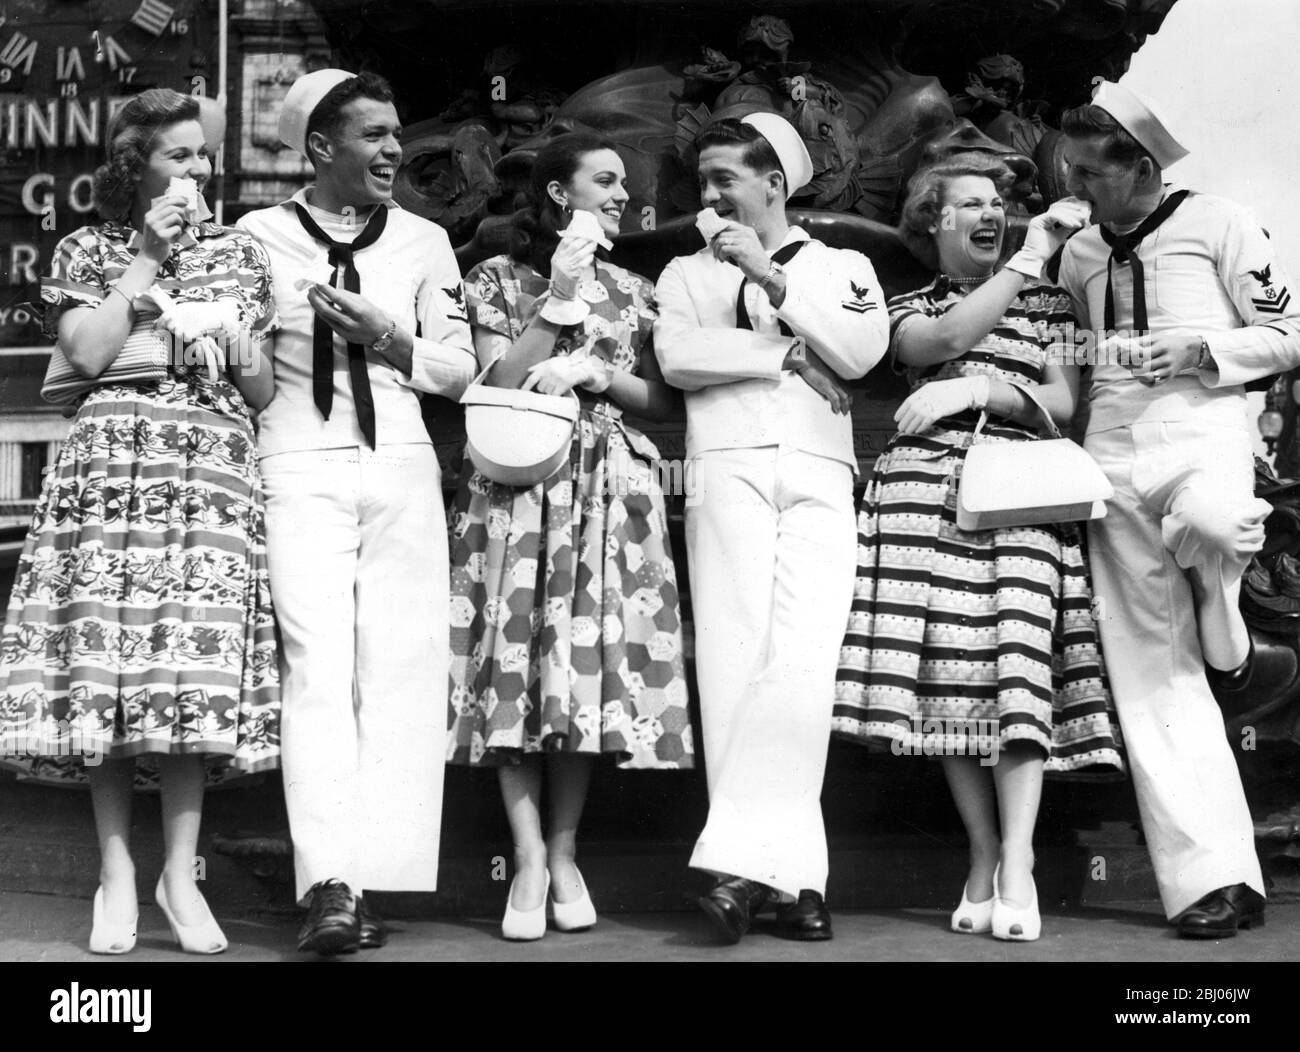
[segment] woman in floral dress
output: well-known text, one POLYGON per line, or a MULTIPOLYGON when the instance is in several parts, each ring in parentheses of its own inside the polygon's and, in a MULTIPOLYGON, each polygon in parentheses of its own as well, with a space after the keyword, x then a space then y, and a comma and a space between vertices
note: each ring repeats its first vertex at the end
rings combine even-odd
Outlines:
POLYGON ((545 934, 548 897, 560 930, 590 927, 597 917, 574 861, 576 836, 594 758, 605 753, 625 768, 684 768, 693 759, 676 580, 654 445, 621 418, 624 410, 650 420, 669 416, 676 396, 659 376, 649 341, 655 315, 650 282, 597 257, 595 239, 559 236, 577 209, 594 214, 606 236, 615 235, 628 198, 623 164, 610 142, 570 133, 548 143, 535 160, 529 203, 514 217, 511 252, 480 263, 464 282, 478 356, 492 384, 580 396, 581 412, 568 459, 550 478, 528 489, 498 485, 474 471, 461 484, 451 522, 452 665, 449 761, 496 767, 514 841, 516 869, 502 926, 506 938, 535 939, 545 934), (549 833, 543 836, 540 809, 544 754, 549 784, 549 833))
POLYGON ((279 756, 279 698, 273 623, 263 539, 263 503, 249 412, 270 402, 273 375, 259 340, 276 324, 268 261, 261 246, 245 234, 200 220, 199 201, 168 190, 172 178, 193 179, 200 189, 212 172, 195 99, 158 88, 134 97, 107 129, 108 161, 94 174, 95 203, 107 222, 75 231, 57 246, 50 277, 41 284, 45 329, 81 377, 99 378, 120 353, 142 307, 136 297, 152 288, 164 290, 176 305, 157 320, 173 346, 165 378, 136 383, 99 382, 81 396, 71 428, 46 479, 18 568, 4 627, 0 679, 0 753, 33 778, 89 780, 102 859, 89 948, 96 953, 126 953, 135 943, 138 895, 129 839, 137 757, 159 773, 166 858, 156 892, 177 941, 187 952, 218 953, 227 945, 192 877, 207 768, 247 772, 274 768, 279 756))
POLYGON ((838 674, 833 729, 839 736, 906 755, 939 756, 970 841, 970 871, 951 928, 1016 941, 1038 939, 1040 922, 1033 876, 1033 837, 1044 774, 1114 776, 1123 770, 1118 724, 1102 664, 1079 528, 1073 523, 969 532, 956 527, 957 481, 981 411, 989 416, 979 441, 1024 442, 1036 439, 1040 413, 1025 391, 1032 391, 1060 425, 1067 425, 1075 409, 1080 376, 1067 335, 1073 319, 1067 294, 1037 279, 1045 260, 1084 217, 1064 204, 1031 221, 1024 248, 997 272, 1006 225, 1002 194, 1014 179, 1001 161, 965 154, 916 173, 903 208, 903 233, 916 252, 937 264, 941 274, 930 285, 890 301, 891 353, 907 373, 913 391, 896 413, 899 429, 877 461, 859 509, 859 572, 838 674), (1070 349, 1069 365, 1051 357, 1052 347, 1070 349))

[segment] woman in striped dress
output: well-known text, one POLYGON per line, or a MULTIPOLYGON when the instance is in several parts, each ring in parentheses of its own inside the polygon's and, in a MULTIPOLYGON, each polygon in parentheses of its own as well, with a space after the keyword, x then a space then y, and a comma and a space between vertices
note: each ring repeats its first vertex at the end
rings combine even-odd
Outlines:
POLYGON ((18 567, 0 652, 0 754, 32 778, 89 781, 102 858, 89 947, 93 953, 124 954, 135 945, 138 914, 135 866, 129 846, 133 784, 160 776, 165 858, 155 895, 182 950, 203 954, 223 951, 227 943, 194 881, 194 867, 206 774, 267 770, 278 766, 280 709, 274 631, 264 542, 262 493, 249 408, 262 408, 273 396, 271 365, 258 339, 276 326, 269 264, 262 246, 243 233, 202 220, 198 200, 171 190, 173 178, 204 184, 212 171, 195 98, 157 88, 137 95, 118 112, 107 129, 108 161, 94 175, 95 203, 107 222, 77 230, 61 241, 42 291, 45 330, 88 386, 45 483, 18 567), (140 321, 141 293, 161 289, 175 304, 153 322, 182 354, 158 361, 157 379, 114 383, 106 375, 140 321), (200 347, 212 365, 188 367, 200 347))
POLYGON ((990 415, 980 441, 1031 441, 1037 437, 1037 408, 1018 388, 1030 387, 1059 425, 1068 425, 1076 404, 1080 370, 1048 355, 1072 319, 1067 294, 1036 280, 1046 259, 1087 216, 1063 203, 1031 222, 1024 248, 997 272, 1006 224, 1002 195, 1014 178, 1001 161, 965 154, 914 175, 903 211, 903 235, 941 271, 931 285, 891 301, 891 352, 910 377, 912 392, 895 415, 900 429, 876 463, 860 509, 859 571, 839 669, 833 725, 837 735, 905 755, 939 756, 970 841, 970 872, 952 929, 1024 941, 1039 937, 1032 840, 1044 773, 1113 772, 1122 769, 1117 723, 1102 667, 1079 531, 1073 524, 966 532, 955 525, 956 492, 961 466, 981 410, 990 415))

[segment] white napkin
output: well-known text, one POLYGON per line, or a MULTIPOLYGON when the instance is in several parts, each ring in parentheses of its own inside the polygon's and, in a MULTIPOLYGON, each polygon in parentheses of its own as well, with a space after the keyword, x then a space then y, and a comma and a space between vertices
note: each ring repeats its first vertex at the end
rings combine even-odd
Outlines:
POLYGON ((613 246, 611 241, 607 238, 596 217, 593 213, 580 209, 574 211, 570 221, 560 235, 562 239, 579 237, 591 240, 608 250, 612 250, 613 246))

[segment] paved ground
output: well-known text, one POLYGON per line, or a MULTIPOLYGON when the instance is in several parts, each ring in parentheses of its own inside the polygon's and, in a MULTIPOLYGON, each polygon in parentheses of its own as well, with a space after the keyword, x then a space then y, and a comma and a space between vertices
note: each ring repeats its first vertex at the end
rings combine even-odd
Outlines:
MULTIPOLYGON (((1270 905, 1267 926, 1231 939, 1202 943, 1179 940, 1150 903, 1130 908, 1091 909, 1045 915, 1043 938, 1035 944, 1009 945, 985 936, 959 936, 947 931, 947 914, 927 909, 836 913, 836 938, 828 943, 792 943, 759 931, 734 946, 719 946, 702 916, 686 912, 603 915, 596 930, 565 935, 552 931, 539 943, 513 944, 500 939, 497 919, 394 920, 397 932, 387 947, 350 956, 346 961, 1007 961, 1159 961, 1163 962, 1300 961, 1300 904, 1270 905)), ((0 961, 82 962, 103 960, 85 951, 90 919, 90 902, 59 896, 0 893, 0 961)), ((193 958, 173 950, 163 917, 157 907, 142 905, 140 939, 136 951, 121 960, 163 962, 312 960, 293 951, 296 918, 276 915, 224 922, 231 950, 215 958, 193 958)))

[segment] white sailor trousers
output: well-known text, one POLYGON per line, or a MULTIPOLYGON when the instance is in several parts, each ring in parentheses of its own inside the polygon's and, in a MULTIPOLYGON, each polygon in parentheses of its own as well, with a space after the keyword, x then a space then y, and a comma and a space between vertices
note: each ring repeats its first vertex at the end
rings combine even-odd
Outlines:
POLYGON ((372 449, 356 447, 275 454, 261 460, 267 502, 267 541, 272 593, 281 634, 283 779, 293 841, 298 899, 320 880, 340 878, 354 890, 429 891, 436 889, 443 788, 448 670, 448 554, 439 466, 431 445, 401 444, 372 449))
POLYGON ((695 649, 710 809, 690 863, 693 868, 760 881, 793 898, 804 888, 824 894, 828 865, 820 798, 828 748, 839 649, 852 598, 856 558, 852 468, 836 461, 774 446, 703 453, 693 461, 695 490, 685 515, 695 634, 695 649))
POLYGON ((1242 573, 1263 540, 1262 522, 1271 507, 1253 496, 1253 460, 1249 436, 1240 428, 1183 421, 1140 423, 1090 434, 1084 444, 1116 488, 1105 518, 1088 524, 1088 542, 1104 657, 1128 753, 1143 826, 1166 914, 1171 920, 1213 889, 1243 882, 1263 894, 1262 876, 1254 845, 1252 822, 1223 718, 1205 677, 1206 658, 1217 667, 1232 668, 1247 656, 1248 637, 1237 607, 1242 573))

